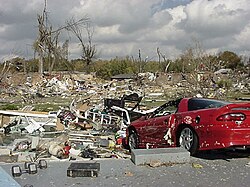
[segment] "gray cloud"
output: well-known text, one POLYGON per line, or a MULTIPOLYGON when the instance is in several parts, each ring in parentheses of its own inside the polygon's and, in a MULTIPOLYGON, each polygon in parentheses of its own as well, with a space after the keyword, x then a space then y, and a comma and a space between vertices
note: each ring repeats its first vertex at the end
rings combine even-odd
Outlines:
MULTIPOLYGON (((211 0, 213 1, 205 0, 131 0, 127 1, 123 0, 76 0, 72 1, 60 0, 48 0, 47 5, 48 17, 55 30, 65 24, 65 21, 73 17, 77 19, 85 17, 89 17, 91 21, 94 31, 93 41, 96 45, 99 52, 99 58, 113 58, 117 56, 126 56, 128 55, 137 56, 139 47, 143 55, 152 57, 156 56, 156 48, 160 47, 161 51, 171 58, 178 56, 190 43, 194 37, 202 43, 205 49, 209 52, 213 52, 225 50, 232 50, 240 54, 244 54, 249 55, 250 49, 249 45, 250 39, 250 8, 248 0, 211 0)), ((17 55, 28 58, 33 56, 32 46, 37 34, 37 14, 41 14, 43 10, 44 0, 12 0, 10 1, 0 0, 0 60, 4 59, 8 55, 17 55)), ((80 50, 78 42, 73 36, 66 32, 61 34, 61 43, 70 37, 70 58, 80 58, 80 50)))
POLYGON ((201 2, 196 1, 186 6, 184 10, 188 18, 179 23, 179 27, 186 31, 188 33, 195 33, 202 37, 210 38, 215 37, 223 37, 229 35, 238 34, 244 27, 249 21, 250 13, 246 6, 245 10, 241 7, 234 6, 235 2, 228 0, 227 4, 215 3, 212 1, 208 1, 202 4, 204 6, 201 6, 201 2))

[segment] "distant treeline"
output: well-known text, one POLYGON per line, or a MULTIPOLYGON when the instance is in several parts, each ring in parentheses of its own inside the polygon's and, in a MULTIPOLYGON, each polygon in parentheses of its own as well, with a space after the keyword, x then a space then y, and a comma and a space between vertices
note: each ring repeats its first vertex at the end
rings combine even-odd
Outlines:
MULTIPOLYGON (((233 52, 227 51, 221 52, 216 55, 194 55, 192 51, 188 51, 182 55, 174 60, 171 60, 166 58, 162 59, 160 58, 156 61, 149 61, 145 60, 137 59, 130 57, 121 58, 117 57, 113 59, 107 60, 92 60, 92 62, 87 64, 84 60, 80 59, 68 60, 66 59, 58 61, 54 67, 53 71, 70 71, 91 72, 95 72, 97 76, 101 78, 108 79, 112 76, 119 74, 130 73, 135 73, 150 72, 154 73, 159 72, 168 72, 185 73, 207 71, 216 71, 222 68, 229 68, 233 70, 239 70, 249 74, 250 63, 248 58, 240 56, 233 52)), ((39 63, 38 59, 29 59, 15 58, 0 65, 2 74, 8 69, 8 71, 31 72, 38 72, 39 67, 39 63)), ((44 71, 48 71, 49 67, 45 58, 44 71)))

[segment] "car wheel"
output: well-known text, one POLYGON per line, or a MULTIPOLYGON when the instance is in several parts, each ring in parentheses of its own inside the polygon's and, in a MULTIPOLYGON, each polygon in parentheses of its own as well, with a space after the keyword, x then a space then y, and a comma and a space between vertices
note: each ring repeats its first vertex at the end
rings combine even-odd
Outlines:
POLYGON ((135 131, 131 131, 128 138, 128 143, 130 151, 132 149, 137 149, 138 147, 138 136, 136 132, 135 131))
POLYGON ((197 152, 198 148, 198 137, 196 133, 189 127, 185 127, 180 131, 179 140, 179 146, 184 148, 189 151, 191 155, 193 155, 197 152))

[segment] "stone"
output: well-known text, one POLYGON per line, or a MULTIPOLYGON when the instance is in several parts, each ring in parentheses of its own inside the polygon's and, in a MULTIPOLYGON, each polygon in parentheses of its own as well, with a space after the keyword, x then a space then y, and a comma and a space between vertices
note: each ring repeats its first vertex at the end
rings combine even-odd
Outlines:
POLYGON ((145 149, 132 149, 131 152, 131 159, 134 163, 136 165, 146 165, 155 162, 159 162, 163 164, 176 163, 185 163, 190 161, 190 153, 186 150, 183 148, 178 147, 174 148, 165 148, 145 149))

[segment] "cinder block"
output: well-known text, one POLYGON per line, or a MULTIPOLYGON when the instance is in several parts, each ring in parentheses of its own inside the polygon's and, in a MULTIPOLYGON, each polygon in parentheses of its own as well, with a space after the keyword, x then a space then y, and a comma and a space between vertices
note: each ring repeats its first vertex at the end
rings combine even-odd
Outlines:
POLYGON ((131 159, 135 164, 136 165, 142 165, 149 164, 152 162, 160 162, 165 164, 168 163, 185 163, 190 161, 190 153, 186 150, 183 148, 177 147, 175 148, 166 148, 146 149, 135 149, 131 150, 131 159))

